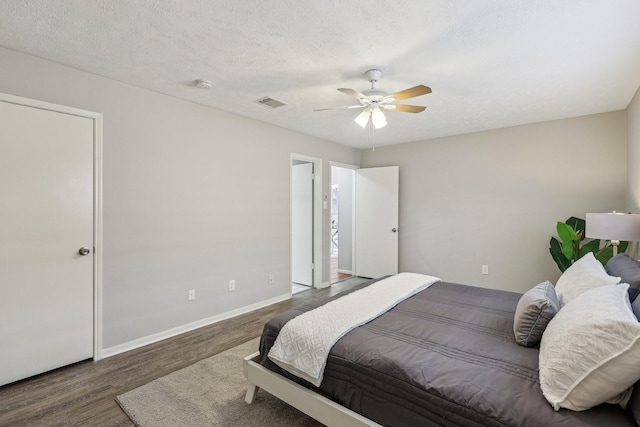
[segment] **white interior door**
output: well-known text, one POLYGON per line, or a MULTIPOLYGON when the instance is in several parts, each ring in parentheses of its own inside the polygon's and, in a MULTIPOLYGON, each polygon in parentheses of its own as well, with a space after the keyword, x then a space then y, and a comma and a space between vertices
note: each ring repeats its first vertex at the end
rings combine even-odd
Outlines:
POLYGON ((292 282, 309 286, 313 286, 313 270, 312 266, 313 262, 313 163, 301 163, 292 165, 292 217, 291 221, 292 233, 292 282))
POLYGON ((94 123, 92 119, 9 103, 0 100, 0 385, 92 357, 93 353, 93 159, 94 123), (89 248, 90 253, 83 256, 78 252, 81 247, 89 248))
POLYGON ((356 218, 355 222, 356 234, 356 258, 355 267, 357 276, 375 278, 398 273, 398 214, 399 192, 399 170, 397 166, 387 167, 357 169, 356 174, 356 218))

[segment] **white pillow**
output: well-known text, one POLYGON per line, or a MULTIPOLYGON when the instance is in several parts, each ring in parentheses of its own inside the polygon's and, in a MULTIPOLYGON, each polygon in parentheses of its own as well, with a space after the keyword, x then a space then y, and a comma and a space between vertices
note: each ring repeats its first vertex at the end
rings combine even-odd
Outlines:
POLYGON ((616 284, 620 282, 620 277, 609 276, 603 266, 595 257, 592 252, 589 252, 573 264, 561 275, 556 284, 555 290, 561 307, 567 304, 577 296, 591 289, 602 286, 616 284))
POLYGON ((578 296, 569 304, 561 309, 549 323, 542 337, 539 356, 540 381, 543 394, 556 410, 563 408, 579 411, 588 409, 604 402, 625 404, 629 396, 628 390, 640 377, 640 324, 631 310, 627 292, 629 285, 625 283, 595 288, 578 296))

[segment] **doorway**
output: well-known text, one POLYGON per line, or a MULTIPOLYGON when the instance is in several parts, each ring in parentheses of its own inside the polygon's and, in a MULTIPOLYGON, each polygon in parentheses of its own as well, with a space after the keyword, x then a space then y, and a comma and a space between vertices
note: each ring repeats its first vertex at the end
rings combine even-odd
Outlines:
POLYGON ((355 172, 356 166, 342 164, 331 162, 331 217, 330 240, 330 283, 336 283, 354 276, 355 247, 355 172))
POLYGON ((290 194, 291 216, 290 223, 291 227, 290 231, 291 293, 296 293, 316 287, 320 287, 321 279, 319 275, 321 269, 315 266, 321 266, 319 245, 322 243, 317 231, 321 229, 320 221, 322 212, 318 210, 320 204, 317 199, 321 193, 318 185, 321 181, 318 174, 321 169, 321 160, 304 156, 292 154, 290 165, 291 189, 290 194))

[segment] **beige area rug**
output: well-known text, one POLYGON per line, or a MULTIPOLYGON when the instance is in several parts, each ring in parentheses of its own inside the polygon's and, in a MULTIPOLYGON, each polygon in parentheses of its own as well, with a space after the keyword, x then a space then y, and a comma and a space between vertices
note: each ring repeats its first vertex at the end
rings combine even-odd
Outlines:
POLYGON ((244 400, 247 383, 242 370, 243 358, 258 350, 258 338, 158 379, 117 397, 117 402, 136 425, 143 427, 162 427, 169 426, 192 427, 215 426, 248 426, 275 427, 286 426, 315 427, 323 425, 306 415, 262 390, 259 390, 253 404, 249 405, 244 400))

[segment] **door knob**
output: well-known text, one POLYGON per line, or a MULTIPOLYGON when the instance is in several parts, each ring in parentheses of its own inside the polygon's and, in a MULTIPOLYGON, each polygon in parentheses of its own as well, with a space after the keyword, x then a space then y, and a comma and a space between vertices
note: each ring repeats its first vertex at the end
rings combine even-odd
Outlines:
POLYGON ((396 231, 397 233, 397 228, 394 227, 394 229, 393 227, 391 231, 395 233, 396 231))
POLYGON ((81 256, 85 256, 87 255, 91 252, 89 247, 81 247, 78 252, 81 256))

